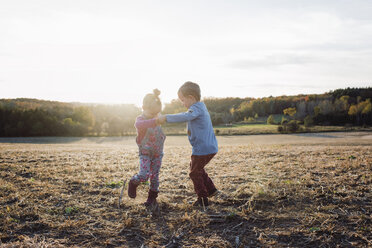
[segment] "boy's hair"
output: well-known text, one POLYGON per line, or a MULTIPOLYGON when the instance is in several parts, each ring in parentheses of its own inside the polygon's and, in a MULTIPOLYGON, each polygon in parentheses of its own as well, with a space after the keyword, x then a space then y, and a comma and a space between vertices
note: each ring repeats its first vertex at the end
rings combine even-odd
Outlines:
POLYGON ((160 98, 159 99, 160 91, 158 89, 154 89, 153 92, 146 95, 143 100, 143 107, 146 108, 150 109, 156 107, 160 107, 160 109, 162 108, 162 104, 160 98))
POLYGON ((183 96, 187 96, 189 95, 194 96, 197 101, 200 101, 201 97, 201 93, 199 85, 190 81, 186 81, 179 89, 178 92, 181 92, 183 96))

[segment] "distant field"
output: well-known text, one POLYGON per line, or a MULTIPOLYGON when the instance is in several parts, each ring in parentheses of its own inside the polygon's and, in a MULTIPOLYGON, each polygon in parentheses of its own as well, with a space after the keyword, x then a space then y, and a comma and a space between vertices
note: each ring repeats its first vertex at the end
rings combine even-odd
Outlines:
POLYGON ((249 134, 269 134, 278 133, 277 129, 278 125, 257 124, 244 124, 240 125, 234 124, 236 125, 226 126, 216 126, 214 127, 216 134, 221 135, 235 135, 240 134, 238 135, 249 134))
POLYGON ((372 132, 341 133, 322 133, 279 135, 218 136, 220 151, 207 167, 207 171, 221 192, 217 197, 211 199, 212 205, 205 211, 190 206, 187 202, 195 199, 192 184, 188 174, 190 147, 185 136, 167 136, 164 158, 160 176, 161 180, 159 198, 160 216, 153 215, 141 204, 145 199, 148 185, 140 185, 137 199, 132 200, 125 195, 120 210, 117 205, 121 184, 138 170, 137 148, 133 137, 91 138, 0 138, 0 247, 7 247, 218 247, 372 247, 372 132))
MULTIPOLYGON (((218 135, 240 135, 263 134, 278 134, 278 125, 258 124, 234 124, 230 125, 220 125, 214 126, 215 133, 218 135)), ((357 131, 372 131, 372 127, 355 127, 333 126, 315 126, 307 128, 301 125, 301 130, 298 131, 298 133, 305 133, 330 132, 334 132, 357 131)), ((169 135, 175 135, 186 134, 186 125, 183 123, 179 124, 167 124, 163 126, 164 131, 169 135)))
MULTIPOLYGON (((235 135, 258 134, 278 134, 278 125, 260 124, 234 124, 230 126, 215 126, 214 129, 218 135, 235 135)), ((335 126, 315 126, 307 128, 303 126, 300 126, 300 130, 296 133, 307 133, 312 132, 310 133, 325 132, 334 132, 355 131, 372 131, 372 128, 353 127, 335 126)))

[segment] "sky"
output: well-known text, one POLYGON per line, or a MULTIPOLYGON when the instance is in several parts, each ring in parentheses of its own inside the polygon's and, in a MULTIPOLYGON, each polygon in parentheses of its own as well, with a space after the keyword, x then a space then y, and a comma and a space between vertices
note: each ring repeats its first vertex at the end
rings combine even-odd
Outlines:
POLYGON ((111 104, 132 103, 140 106, 144 95, 156 88, 160 90, 163 103, 177 98, 177 90, 186 80, 200 84, 202 97, 258 97, 304 94, 319 94, 340 88, 372 86, 372 1, 366 0, 240 0, 168 0, 148 1, 110 0, 106 1, 88 0, 11 0, 0 0, 0 98, 32 98, 70 102, 103 103, 111 104))

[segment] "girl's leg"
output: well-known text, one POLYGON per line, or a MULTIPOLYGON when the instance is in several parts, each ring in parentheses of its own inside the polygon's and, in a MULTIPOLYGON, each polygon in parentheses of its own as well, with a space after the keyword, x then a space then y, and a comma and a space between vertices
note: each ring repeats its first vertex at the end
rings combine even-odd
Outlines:
POLYGON ((150 175, 151 161, 150 157, 142 155, 140 157, 140 168, 139 173, 132 177, 131 181, 132 180, 139 183, 147 181, 150 175))
POLYGON ((157 205, 156 198, 158 197, 159 185, 159 174, 161 165, 162 157, 163 156, 157 158, 153 158, 151 162, 150 173, 150 188, 148 194, 148 198, 146 202, 144 203, 146 207, 157 205))
POLYGON ((160 169, 162 161, 162 156, 155 158, 151 161, 150 174, 150 190, 157 192, 159 191, 159 177, 160 169))
POLYGON ((139 184, 148 180, 150 173, 151 159, 147 156, 140 155, 140 170, 138 174, 134 175, 131 179, 129 183, 128 189, 128 193, 129 197, 134 198, 136 198, 136 189, 139 184))

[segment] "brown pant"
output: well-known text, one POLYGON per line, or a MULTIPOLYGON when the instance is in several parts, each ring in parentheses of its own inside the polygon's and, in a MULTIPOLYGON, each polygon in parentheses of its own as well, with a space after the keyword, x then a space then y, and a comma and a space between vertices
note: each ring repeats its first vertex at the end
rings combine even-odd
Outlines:
POLYGON ((215 155, 216 154, 210 154, 208 155, 192 155, 191 157, 190 168, 190 173, 189 175, 193 182, 195 191, 199 198, 200 197, 206 197, 208 196, 216 190, 216 188, 212 181, 204 169, 204 168, 215 155))

